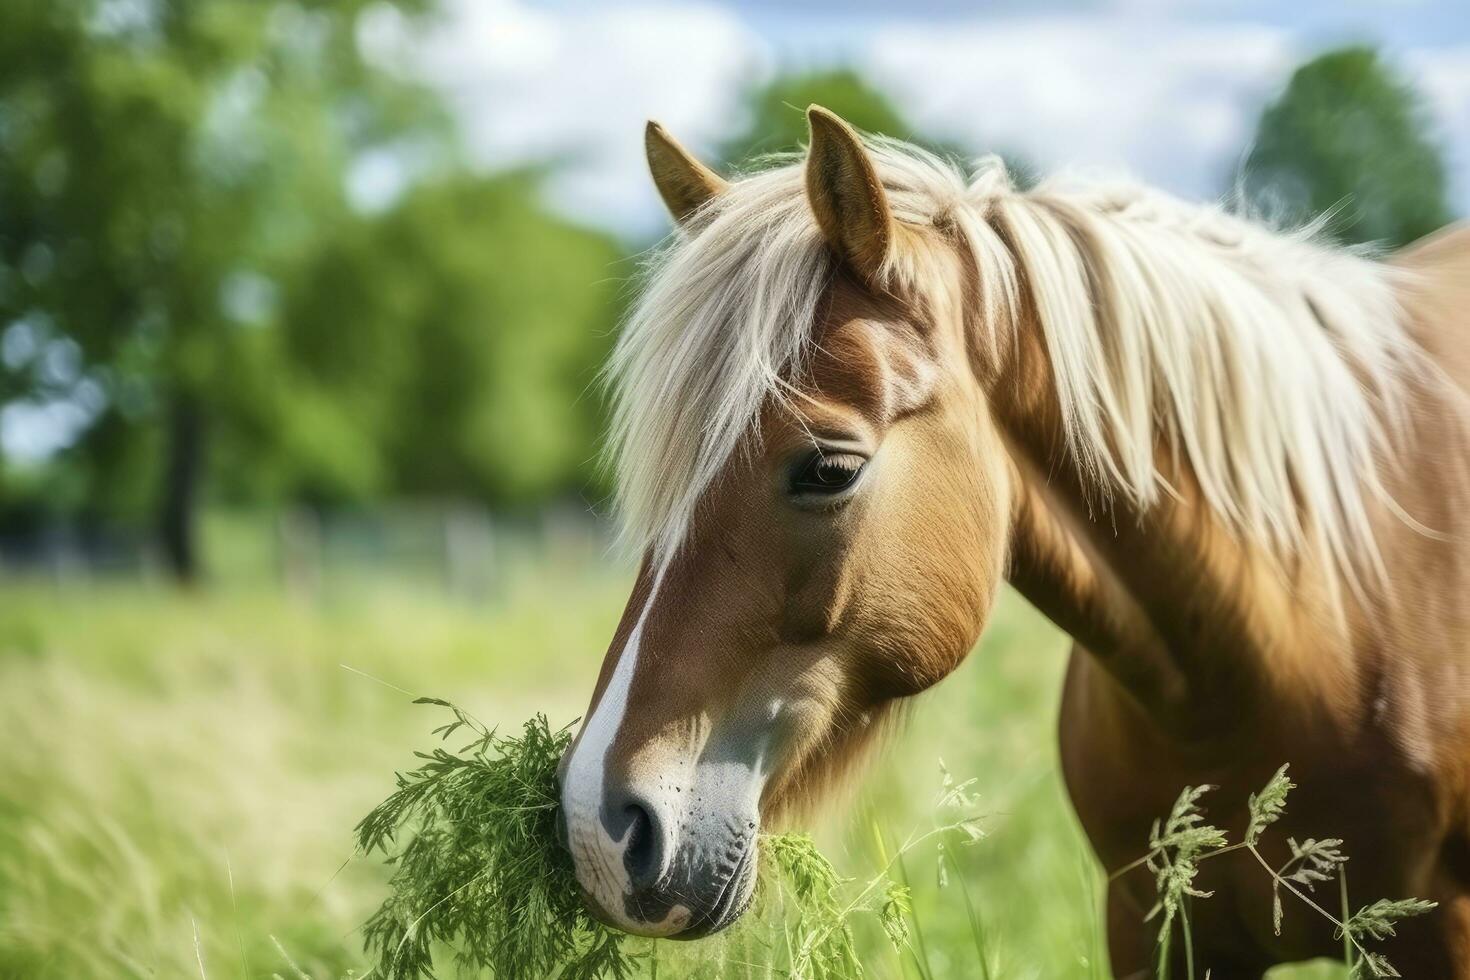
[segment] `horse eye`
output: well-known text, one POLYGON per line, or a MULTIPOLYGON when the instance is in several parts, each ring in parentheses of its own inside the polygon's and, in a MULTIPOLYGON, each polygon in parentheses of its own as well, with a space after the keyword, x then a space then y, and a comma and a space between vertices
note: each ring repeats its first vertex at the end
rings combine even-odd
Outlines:
POLYGON ((827 454, 817 451, 807 458, 797 467, 792 476, 790 490, 793 495, 835 495, 853 487, 866 461, 863 457, 849 454, 827 454))

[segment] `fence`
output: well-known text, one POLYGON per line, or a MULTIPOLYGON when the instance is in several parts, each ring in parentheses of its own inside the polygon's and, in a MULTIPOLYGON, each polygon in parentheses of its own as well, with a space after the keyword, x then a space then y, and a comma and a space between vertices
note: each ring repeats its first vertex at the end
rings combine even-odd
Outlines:
MULTIPOLYGON (((441 591, 454 598, 473 602, 494 596, 520 568, 534 564, 542 571, 574 570, 610 560, 610 535, 604 521, 572 505, 547 507, 527 514, 498 514, 470 502, 404 502, 352 510, 319 510, 300 506, 279 510, 212 510, 205 515, 201 534, 207 581, 215 585, 276 586, 307 598, 343 586, 379 583, 441 591)), ((45 577, 63 584, 105 579, 162 580, 162 568, 152 542, 137 530, 88 528, 56 523, 0 538, 0 569, 10 576, 45 577)))

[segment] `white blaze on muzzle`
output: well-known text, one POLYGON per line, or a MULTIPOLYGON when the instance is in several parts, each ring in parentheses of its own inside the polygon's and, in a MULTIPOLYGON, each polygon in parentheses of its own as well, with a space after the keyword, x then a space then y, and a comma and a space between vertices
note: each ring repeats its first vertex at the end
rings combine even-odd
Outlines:
POLYGON ((638 618, 599 702, 584 726, 567 766, 562 794, 568 841, 578 879, 588 896, 622 928, 644 931, 648 924, 629 921, 624 910, 624 898, 633 891, 623 857, 632 833, 625 833, 622 840, 613 840, 602 820, 607 755, 620 730, 627 711, 629 694, 636 667, 645 624, 656 600, 665 570, 660 569, 638 618))
POLYGON ((746 904, 752 884, 759 801, 767 772, 766 725, 747 725, 755 738, 722 738, 707 731, 658 762, 642 759, 626 785, 609 785, 609 755, 625 721, 647 624, 664 576, 660 569, 601 696, 567 762, 561 791, 567 838, 579 882, 587 897, 611 924, 634 933, 663 936, 721 927, 746 904), (624 819, 629 802, 641 809, 641 820, 624 819), (635 827, 655 840, 636 841, 635 827))

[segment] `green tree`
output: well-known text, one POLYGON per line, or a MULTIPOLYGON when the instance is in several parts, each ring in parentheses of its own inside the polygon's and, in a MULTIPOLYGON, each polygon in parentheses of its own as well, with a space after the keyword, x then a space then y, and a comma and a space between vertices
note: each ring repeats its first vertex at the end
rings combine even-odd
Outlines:
POLYGON ((886 96, 871 86, 852 69, 840 69, 782 75, 749 94, 746 110, 750 121, 746 129, 727 140, 719 149, 719 158, 726 163, 740 164, 766 154, 792 151, 807 142, 808 132, 805 111, 810 104, 819 104, 835 112, 860 130, 916 141, 917 135, 886 96))
POLYGON ((281 399, 256 399, 263 410, 260 431, 285 429, 285 479, 295 491, 312 499, 349 499, 387 490, 416 494, 472 494, 506 505, 534 503, 552 494, 578 491, 594 479, 594 456, 602 415, 594 381, 617 320, 621 281, 629 272, 613 239, 550 216, 539 206, 536 174, 517 173, 488 177, 461 175, 416 187, 386 214, 346 224, 293 278, 284 303, 281 339, 293 370, 281 399))
POLYGON ((1430 135, 1427 115, 1418 94, 1383 62, 1374 49, 1354 46, 1326 53, 1297 69, 1282 96, 1264 111, 1237 182, 1248 206, 1295 222, 1336 211, 1331 228, 1347 242, 1377 242, 1394 248, 1443 226, 1449 219, 1444 162, 1430 135))
POLYGON ((286 349, 267 335, 282 274, 312 252, 320 229, 348 217, 342 176, 362 154, 416 148, 422 158, 442 142, 443 122, 422 92, 374 70, 358 51, 355 33, 367 0, 9 0, 0 6, 0 336, 9 353, 0 367, 0 397, 44 400, 89 414, 71 482, 84 505, 107 511, 151 497, 163 556, 179 578, 191 578, 198 568, 194 517, 211 446, 239 419, 257 415, 258 381, 280 370, 273 357, 286 349))
MULTIPOLYGON (((781 75, 749 93, 747 103, 748 126, 721 144, 717 157, 724 165, 741 165, 767 154, 793 151, 806 144, 808 132, 805 110, 814 103, 832 110, 861 131, 893 137, 923 146, 945 157, 967 163, 978 155, 971 149, 954 142, 932 138, 913 126, 886 95, 848 67, 828 70, 781 75)), ((1002 152, 1013 177, 1022 187, 1031 183, 1030 168, 1018 157, 1002 152)))

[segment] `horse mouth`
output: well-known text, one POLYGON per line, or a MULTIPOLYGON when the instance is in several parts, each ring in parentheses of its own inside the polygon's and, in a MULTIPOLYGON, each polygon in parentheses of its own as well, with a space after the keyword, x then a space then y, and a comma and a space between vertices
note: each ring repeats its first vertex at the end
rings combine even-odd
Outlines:
POLYGON ((674 940, 692 940, 710 936, 732 926, 748 909, 754 900, 757 846, 753 840, 745 846, 733 867, 725 874, 704 876, 715 896, 709 904, 698 902, 703 907, 696 913, 675 897, 675 891, 635 893, 625 895, 626 911, 622 916, 610 913, 596 895, 579 880, 578 887, 587 914, 593 919, 616 930, 635 935, 674 940), (686 923, 666 933, 659 927, 672 914, 687 915, 686 923), (650 919, 650 913, 662 913, 659 919, 650 919))
POLYGON ((752 903, 755 892, 754 882, 750 880, 754 875, 755 855, 758 847, 753 843, 745 850, 736 866, 723 886, 715 902, 697 917, 683 930, 667 938, 682 940, 691 940, 703 938, 728 928, 742 916, 752 903))

